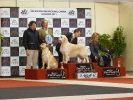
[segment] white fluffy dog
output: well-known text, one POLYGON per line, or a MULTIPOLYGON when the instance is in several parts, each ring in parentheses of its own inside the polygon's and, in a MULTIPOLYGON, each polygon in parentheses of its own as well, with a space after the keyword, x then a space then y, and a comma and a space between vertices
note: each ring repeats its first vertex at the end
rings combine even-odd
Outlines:
POLYGON ((49 50, 49 45, 44 43, 43 42, 40 46, 42 50, 42 61, 43 63, 42 68, 44 68, 44 65, 47 64, 47 69, 53 68, 54 69, 58 68, 58 63, 54 56, 52 54, 49 50))
POLYGON ((68 61, 69 61, 71 57, 79 57, 81 60, 82 63, 85 58, 86 60, 86 62, 89 63, 89 59, 87 53, 86 47, 84 45, 78 44, 74 44, 70 43, 65 35, 61 35, 59 38, 59 42, 61 43, 60 52, 62 53, 63 57, 63 63, 68 63, 68 61))

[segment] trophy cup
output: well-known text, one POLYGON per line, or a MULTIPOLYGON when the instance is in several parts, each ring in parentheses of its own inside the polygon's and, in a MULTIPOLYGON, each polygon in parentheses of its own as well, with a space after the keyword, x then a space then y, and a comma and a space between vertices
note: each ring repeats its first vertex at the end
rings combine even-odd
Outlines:
POLYGON ((48 33, 45 37, 45 40, 47 44, 52 44, 53 40, 52 36, 49 34, 48 33))

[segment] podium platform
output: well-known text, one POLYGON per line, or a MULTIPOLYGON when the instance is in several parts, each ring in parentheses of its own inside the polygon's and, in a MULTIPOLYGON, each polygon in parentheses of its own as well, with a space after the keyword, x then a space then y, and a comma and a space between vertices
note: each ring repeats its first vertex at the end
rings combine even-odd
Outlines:
POLYGON ((25 79, 34 79, 38 80, 42 79, 46 79, 46 69, 25 69, 25 79))
POLYGON ((67 71, 67 79, 76 79, 76 63, 70 63, 66 64, 63 64, 64 69, 68 70, 67 71))
MULTIPOLYGON (((87 67, 91 69, 87 69, 88 71, 91 70, 91 71, 94 70, 97 72, 97 78, 108 77, 114 77, 125 76, 126 74, 126 69, 123 65, 123 67, 101 67, 97 66, 97 63, 91 63, 93 64, 89 63, 70 63, 66 64, 63 64, 64 69, 47 69, 49 70, 45 69, 25 69, 25 79, 34 79, 38 80, 43 79, 76 79, 77 77, 77 69, 78 67, 80 71, 80 67, 82 70, 82 67, 87 67)), ((87 72, 82 72, 85 73, 87 72)), ((81 71, 80 73, 82 73, 81 71)))
MULTIPOLYGON (((126 75, 126 69, 125 66, 122 66, 122 67, 115 67, 115 66, 111 66, 111 67, 101 67, 97 65, 97 63, 93 63, 93 68, 94 68, 94 70, 96 70, 98 72, 98 78, 102 78, 102 77, 105 77, 104 75, 104 72, 103 71, 105 71, 105 70, 110 70, 110 71, 112 70, 112 71, 114 70, 114 71, 117 71, 119 75, 118 76, 125 76, 126 75)), ((106 77, 115 77, 115 76, 106 76, 106 77)), ((116 76, 117 76, 117 75, 116 76)))
MULTIPOLYGON (((96 71, 97 73, 98 71, 98 78, 107 77, 114 77, 125 76, 126 74, 126 69, 123 65, 123 67, 113 67, 115 66, 109 67, 103 67, 97 66, 97 63, 92 63, 93 67, 91 68, 96 71), (109 74, 113 72, 108 72, 110 71, 116 72, 117 71, 116 75, 110 75, 112 74, 109 74), (105 74, 103 73, 107 70, 108 71, 106 76, 104 76, 105 74)), ((64 67, 67 71, 67 79, 76 79, 76 64, 88 64, 86 63, 69 63, 67 64, 63 64, 64 67)))
POLYGON ((37 80, 46 79, 66 79, 67 77, 67 71, 64 69, 25 69, 25 79, 33 79, 37 80))

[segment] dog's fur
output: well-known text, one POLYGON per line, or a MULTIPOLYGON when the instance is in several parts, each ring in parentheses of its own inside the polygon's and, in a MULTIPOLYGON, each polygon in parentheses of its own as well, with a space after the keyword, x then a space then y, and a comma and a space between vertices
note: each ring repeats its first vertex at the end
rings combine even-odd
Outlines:
POLYGON ((69 59, 72 57, 79 57, 81 60, 81 62, 85 61, 83 60, 86 59, 86 62, 89 63, 89 60, 86 48, 84 45, 78 44, 74 44, 70 43, 65 35, 61 35, 59 38, 59 40, 61 43, 60 52, 62 53, 63 57, 63 63, 68 63, 69 59))
POLYGON ((40 46, 42 50, 42 64, 43 62, 41 70, 42 68, 43 70, 45 63, 47 65, 47 69, 53 68, 54 69, 58 68, 58 63, 54 56, 52 54, 49 50, 49 45, 44 43, 43 42, 40 46))

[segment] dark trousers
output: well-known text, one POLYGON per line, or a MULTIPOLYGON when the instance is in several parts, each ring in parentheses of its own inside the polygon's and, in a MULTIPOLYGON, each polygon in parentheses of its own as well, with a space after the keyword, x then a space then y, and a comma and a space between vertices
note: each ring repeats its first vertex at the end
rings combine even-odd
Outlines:
POLYGON ((100 58, 99 56, 97 61, 94 56, 90 56, 91 62, 97 62, 97 63, 99 66, 100 58))
POLYGON ((59 63, 62 62, 63 58, 62 54, 59 50, 58 52, 57 50, 58 56, 59 60, 58 58, 59 63))

